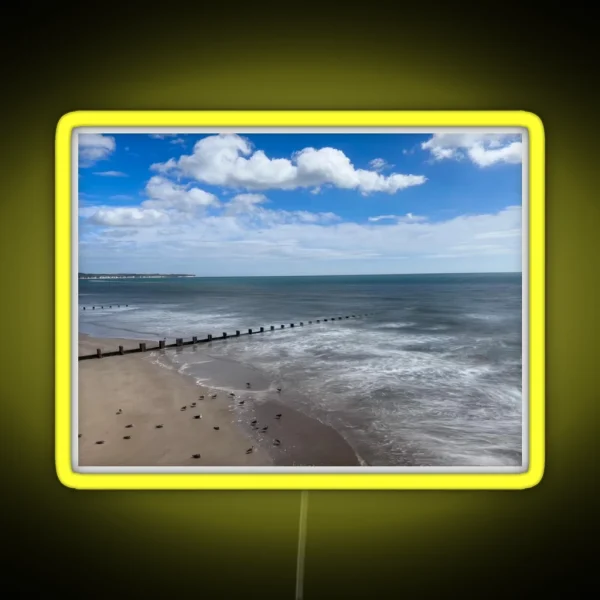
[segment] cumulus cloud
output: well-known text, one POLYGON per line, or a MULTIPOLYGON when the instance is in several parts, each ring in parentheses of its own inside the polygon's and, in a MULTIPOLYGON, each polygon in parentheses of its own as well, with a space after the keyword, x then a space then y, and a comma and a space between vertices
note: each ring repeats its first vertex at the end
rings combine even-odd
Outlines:
POLYGON ((369 166, 375 171, 379 172, 388 169, 392 168, 396 165, 389 164, 385 159, 381 158, 375 158, 369 162, 369 166))
POLYGON ((113 153, 116 148, 115 137, 99 134, 78 134, 79 165, 82 167, 88 167, 94 165, 99 161, 107 159, 113 153))
POLYGON ((434 160, 439 161, 447 159, 461 160, 466 158, 480 167, 486 167, 499 163, 517 164, 522 162, 522 143, 519 135, 482 133, 471 134, 467 133, 444 133, 435 135, 421 145, 422 149, 429 151, 434 160))
POLYGON ((424 176, 393 173, 386 177, 377 172, 355 168, 348 157, 340 150, 328 147, 318 149, 306 148, 294 154, 291 159, 283 158, 271 159, 261 150, 254 151, 248 140, 237 135, 223 134, 204 138, 196 143, 192 154, 170 159, 166 162, 152 165, 152 169, 162 174, 175 173, 211 185, 256 191, 271 189, 293 190, 300 188, 318 188, 324 184, 343 189, 356 189, 364 195, 376 192, 392 194, 412 186, 421 185, 427 181, 424 176))
POLYGON ((167 224, 197 223, 200 218, 205 224, 226 223, 229 227, 235 222, 236 231, 239 224, 270 227, 280 224, 305 223, 331 223, 340 219, 332 212, 313 212, 301 210, 292 211, 264 208, 269 201, 265 195, 256 193, 245 193, 236 195, 227 202, 221 202, 213 195, 198 188, 179 185, 159 176, 154 176, 148 183, 145 190, 148 198, 138 206, 122 207, 100 206, 81 206, 79 212, 80 217, 89 218, 91 223, 109 227, 149 227, 167 224), (208 208, 220 211, 216 214, 206 214, 208 208))
POLYGON ((172 209, 184 213, 193 213, 199 209, 211 206, 217 206, 219 202, 216 196, 196 187, 186 186, 176 184, 171 181, 160 176, 153 176, 146 185, 145 191, 148 197, 141 205, 144 208, 149 208, 163 210, 167 210, 172 209))
POLYGON ((150 227, 169 222, 169 216, 165 213, 161 211, 153 209, 145 209, 137 207, 117 207, 113 208, 100 208, 94 212, 90 219, 94 224, 112 227, 150 227))
MULTIPOLYGON (((167 223, 193 218, 208 207, 219 206, 219 201, 214 195, 195 187, 179 185, 159 176, 155 176, 150 179, 145 188, 147 199, 142 202, 140 206, 118 207, 103 206, 97 207, 88 206, 80 208, 79 215, 85 217, 90 217, 91 222, 97 225, 116 227, 150 227, 167 223)), ((112 197, 112 199, 130 199, 125 195, 112 197)))
POLYGON ((227 205, 226 210, 228 214, 238 214, 251 212, 255 212, 258 206, 267 202, 268 201, 267 197, 262 194, 251 194, 239 194, 233 197, 227 205))

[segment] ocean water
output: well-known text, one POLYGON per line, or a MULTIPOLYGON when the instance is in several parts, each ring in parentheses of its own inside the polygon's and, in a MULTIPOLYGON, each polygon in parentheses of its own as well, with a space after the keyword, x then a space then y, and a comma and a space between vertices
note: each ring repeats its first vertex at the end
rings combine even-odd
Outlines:
POLYGON ((255 402, 273 397, 337 429, 366 464, 380 466, 520 466, 522 459, 522 274, 465 274, 457 275, 402 275, 374 276, 213 278, 79 281, 79 331, 96 336, 155 339, 215 335, 305 321, 305 326, 248 336, 182 350, 151 354, 149 359, 188 374, 209 385, 226 390, 245 389, 245 382, 251 380, 255 402), (369 317, 309 325, 307 321, 369 312, 369 317), (91 305, 104 305, 105 309, 88 310, 91 305))

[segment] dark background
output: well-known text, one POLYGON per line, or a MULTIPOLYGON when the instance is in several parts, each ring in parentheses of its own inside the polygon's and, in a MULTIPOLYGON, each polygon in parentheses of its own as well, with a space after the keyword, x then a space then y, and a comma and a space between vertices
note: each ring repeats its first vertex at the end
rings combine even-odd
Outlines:
POLYGON ((2 277, 1 418, 7 553, 4 563, 22 590, 120 597, 142 591, 151 596, 163 590, 174 596, 186 591, 205 598, 294 598, 299 492, 79 492, 61 487, 54 470, 54 131, 61 114, 79 109, 521 109, 536 112, 545 124, 547 148, 547 457, 545 477, 535 489, 517 492, 311 492, 309 501, 305 598, 391 597, 519 595, 529 589, 577 592, 586 576, 584 543, 594 498, 591 475, 597 450, 597 359, 593 323, 598 302, 597 229, 598 225, 596 116, 597 96, 593 88, 592 17, 580 11, 576 21, 569 9, 539 14, 501 4, 473 11, 453 4, 447 15, 432 5, 420 21, 402 5, 340 5, 330 12, 304 4, 276 5, 260 14, 255 3, 244 14, 229 4, 220 9, 196 4, 197 14, 179 4, 136 7, 103 3, 58 13, 39 7, 26 16, 13 6, 1 25, 5 138, 0 147, 4 187, 0 205, 2 277))

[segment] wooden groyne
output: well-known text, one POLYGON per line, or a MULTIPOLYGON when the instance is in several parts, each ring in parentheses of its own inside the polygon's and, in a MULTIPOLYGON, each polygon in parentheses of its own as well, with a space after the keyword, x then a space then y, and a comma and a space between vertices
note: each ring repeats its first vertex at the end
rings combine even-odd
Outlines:
POLYGON ((331 322, 348 319, 354 319, 369 316, 373 313, 367 313, 363 314, 356 314, 312 320, 305 322, 291 323, 288 325, 282 324, 278 327, 271 325, 268 330, 263 327, 256 329, 248 329, 246 333, 238 329, 232 334, 224 332, 219 336, 215 336, 208 334, 206 338, 199 339, 196 335, 187 341, 182 338, 176 338, 176 342, 168 344, 163 340, 159 341, 157 345, 151 345, 147 342, 140 342, 137 347, 126 349, 120 345, 116 351, 103 352, 101 349, 97 349, 96 353, 87 355, 79 355, 78 360, 86 360, 144 352, 158 350, 163 350, 169 348, 176 348, 206 343, 249 335, 261 334, 267 331, 278 331, 287 328, 303 327, 306 325, 318 324, 326 322, 331 322))
POLYGON ((126 304, 118 304, 114 303, 112 304, 96 305, 88 306, 84 306, 80 308, 84 311, 89 310, 111 309, 116 308, 127 307, 130 305, 126 304))

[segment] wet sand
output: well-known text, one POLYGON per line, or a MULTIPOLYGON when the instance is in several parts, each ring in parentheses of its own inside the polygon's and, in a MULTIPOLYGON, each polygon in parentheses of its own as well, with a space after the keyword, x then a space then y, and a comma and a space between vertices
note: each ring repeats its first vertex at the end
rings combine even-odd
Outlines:
MULTIPOLYGON (((277 401, 253 403, 251 391, 231 397, 228 393, 199 386, 193 378, 152 362, 151 352, 79 361, 79 465, 84 466, 229 466, 356 466, 360 464, 352 449, 337 431, 277 401)), ((141 340, 102 339, 79 335, 79 355, 92 354, 100 347, 104 351, 135 347, 141 340)))

